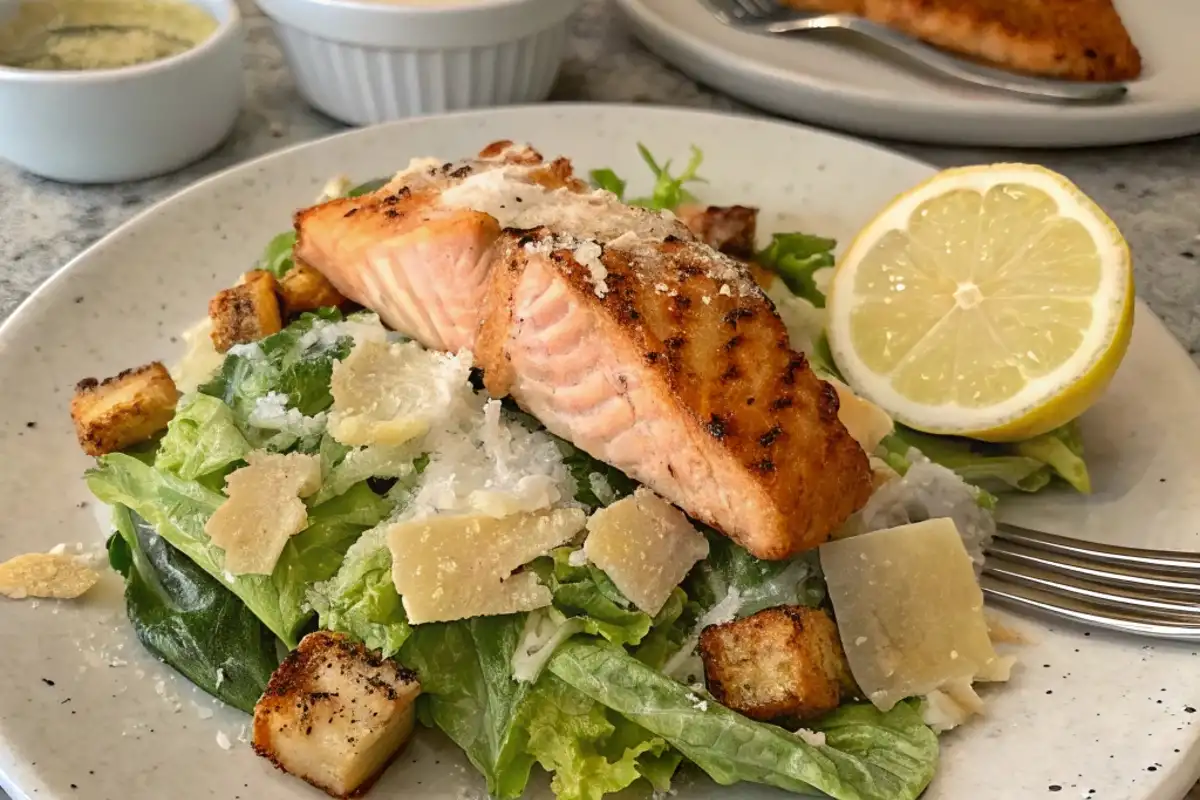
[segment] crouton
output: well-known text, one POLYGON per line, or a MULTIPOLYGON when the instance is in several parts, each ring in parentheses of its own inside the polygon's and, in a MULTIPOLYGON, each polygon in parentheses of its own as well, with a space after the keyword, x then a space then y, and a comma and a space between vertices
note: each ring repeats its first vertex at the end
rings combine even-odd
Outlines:
POLYGON ((782 606, 764 610, 744 619, 704 628, 699 644, 708 690, 718 702, 751 718, 765 720, 804 721, 834 710, 853 684, 835 623, 825 611, 798 606, 782 606))
POLYGON ((407 741, 414 728, 416 698, 421 690, 415 674, 341 634, 319 631, 306 636, 272 676, 255 709, 252 740, 255 751, 281 769, 340 799, 365 793, 407 741))
POLYGON ((306 311, 312 311, 325 307, 341 307, 348 302, 325 276, 315 269, 302 261, 296 260, 293 267, 287 272, 279 282, 280 295, 282 300, 284 317, 290 318, 306 311))
POLYGON ((755 251, 758 208, 742 206, 719 207, 687 204, 679 207, 676 212, 680 219, 701 241, 724 254, 743 260, 751 260, 755 251))
POLYGON ((282 320, 276 282, 271 274, 262 270, 255 270, 246 274, 239 285, 219 292, 209 303, 209 315, 213 323, 211 335, 215 350, 223 353, 236 344, 253 342, 282 330, 282 320))
POLYGON ((154 362, 141 367, 124 371, 116 376, 100 381, 93 378, 84 379, 77 384, 71 404, 71 413, 80 445, 87 454, 97 456, 121 450, 150 438, 165 428, 173 417, 179 393, 169 373, 162 363, 154 362))

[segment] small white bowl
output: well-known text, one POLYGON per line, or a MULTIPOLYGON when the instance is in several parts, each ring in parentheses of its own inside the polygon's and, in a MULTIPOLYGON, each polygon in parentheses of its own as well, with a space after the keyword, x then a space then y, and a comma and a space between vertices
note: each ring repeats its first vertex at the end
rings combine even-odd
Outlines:
POLYGON ((236 120, 244 94, 242 69, 243 27, 235 0, 189 0, 218 19, 218 30, 197 46, 170 58, 123 68, 85 71, 39 71, 0 67, 0 157, 28 171, 55 180, 76 183, 104 183, 141 179, 172 172, 211 151, 228 135, 236 120))
POLYGON ((564 54, 567 18, 582 4, 580 0, 316 0, 256 0, 271 20, 302 95, 316 108, 345 123, 361 125, 447 111, 541 101, 548 96, 564 54))

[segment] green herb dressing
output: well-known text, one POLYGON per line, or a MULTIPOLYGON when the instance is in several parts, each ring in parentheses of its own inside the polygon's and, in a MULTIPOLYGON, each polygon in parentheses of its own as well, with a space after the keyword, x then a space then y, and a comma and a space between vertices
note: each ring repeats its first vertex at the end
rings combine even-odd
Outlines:
POLYGON ((218 21, 203 9, 179 0, 35 0, 21 4, 15 13, 0 23, 0 65, 38 71, 76 71, 120 68, 161 60, 190 50, 212 35, 218 27, 218 21))

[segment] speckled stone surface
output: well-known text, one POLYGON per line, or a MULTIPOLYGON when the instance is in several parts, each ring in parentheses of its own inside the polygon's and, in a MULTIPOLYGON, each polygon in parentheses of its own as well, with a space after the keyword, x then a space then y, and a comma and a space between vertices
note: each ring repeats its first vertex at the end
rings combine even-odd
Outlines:
MULTIPOLYGON (((175 175, 145 182, 101 187, 74 187, 41 180, 0 162, 0 319, 4 318, 47 277, 106 232, 153 203, 209 173, 278 148, 343 130, 341 125, 308 108, 298 96, 266 20, 247 4, 248 42, 245 67, 247 95, 242 115, 231 138, 207 159, 175 175)), ((896 148, 940 166, 1004 159, 1040 162, 1071 177, 1109 212, 1131 243, 1137 263, 1138 291, 1200 364, 1200 141, 1198 137, 1154 145, 1086 151, 1016 152, 948 149, 901 144, 896 148)), ((671 104, 748 111, 742 104, 707 90, 657 59, 638 44, 610 0, 588 0, 572 23, 570 54, 553 95, 554 100, 671 104)), ((1200 789, 1191 798, 1200 800, 1200 789)))

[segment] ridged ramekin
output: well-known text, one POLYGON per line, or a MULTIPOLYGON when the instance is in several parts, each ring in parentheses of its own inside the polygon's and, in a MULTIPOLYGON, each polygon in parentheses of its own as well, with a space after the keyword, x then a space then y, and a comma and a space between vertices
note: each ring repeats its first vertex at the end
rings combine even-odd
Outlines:
POLYGON ((583 0, 465 0, 459 3, 407 3, 403 0, 256 0, 271 20, 301 94, 316 108, 345 123, 362 125, 432 113, 545 100, 550 91, 564 55, 567 19, 583 0))

